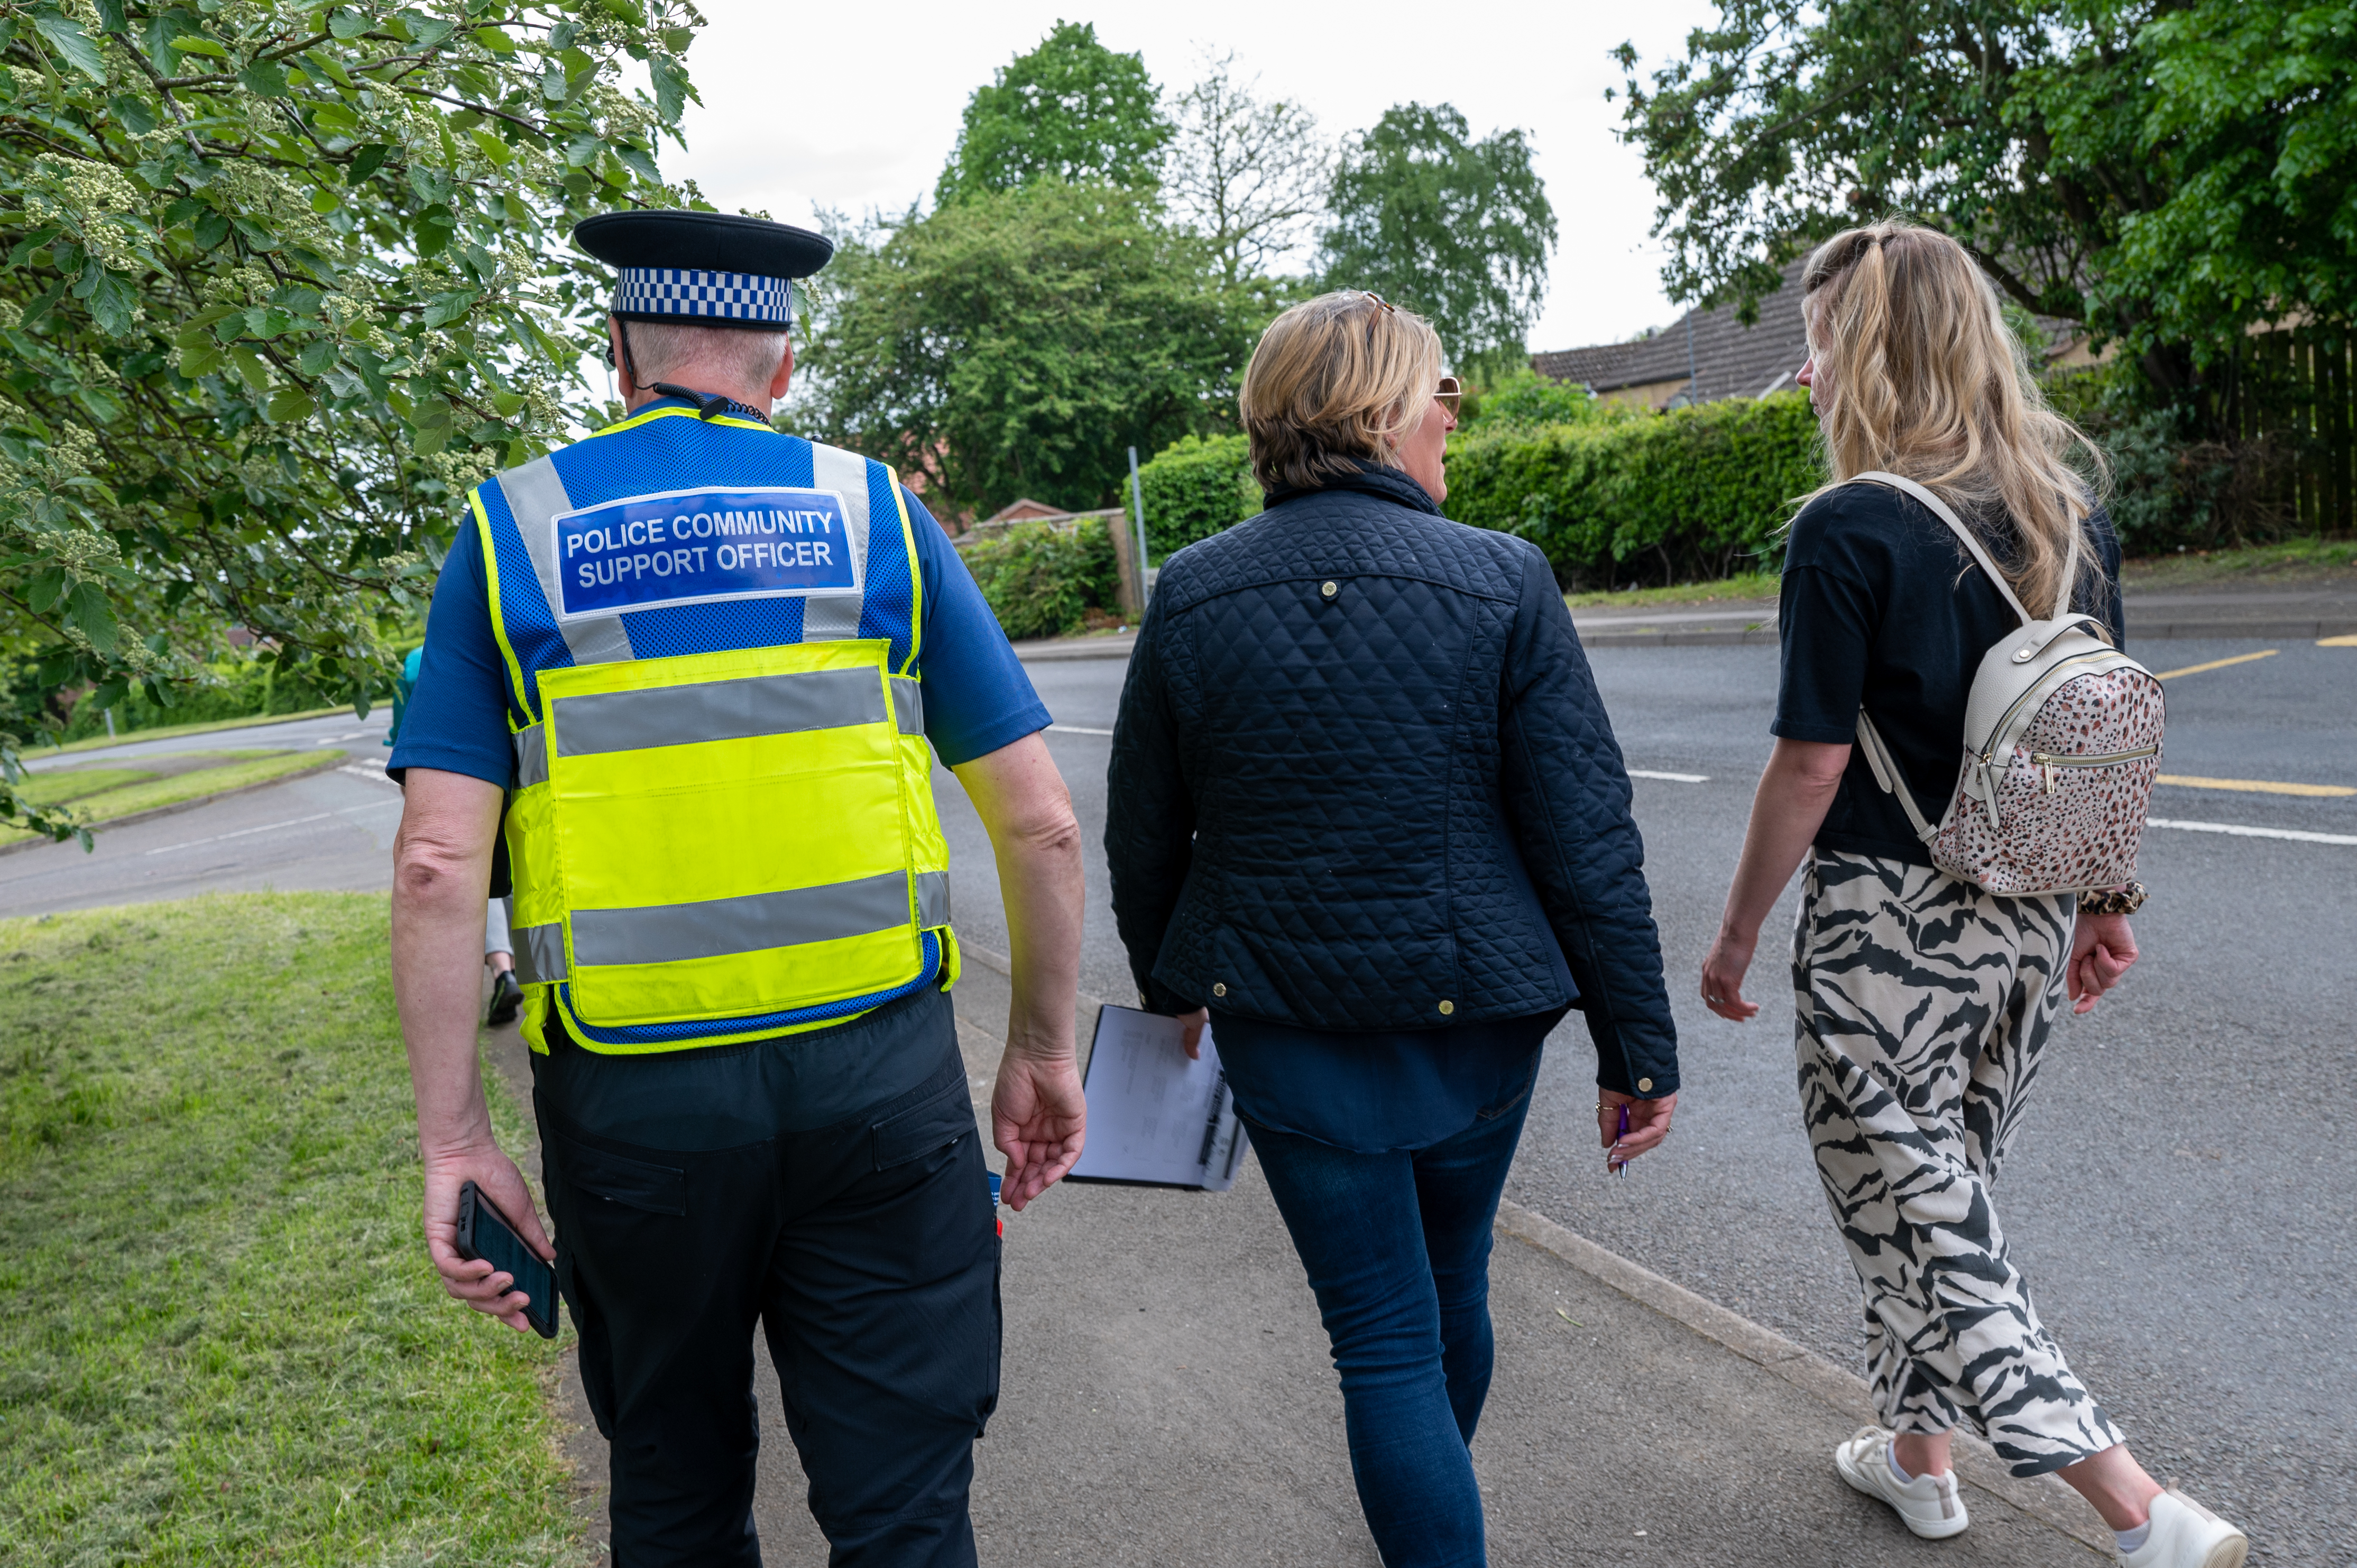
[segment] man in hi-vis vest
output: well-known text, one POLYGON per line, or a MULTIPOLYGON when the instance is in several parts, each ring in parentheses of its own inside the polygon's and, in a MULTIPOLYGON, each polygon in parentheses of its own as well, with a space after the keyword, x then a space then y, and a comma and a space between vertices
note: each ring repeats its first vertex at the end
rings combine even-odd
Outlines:
POLYGON ((608 332, 628 415, 620 424, 477 487, 436 592, 419 677, 389 769, 406 789, 393 889, 393 965, 418 1102, 427 1250, 451 1294, 521 1329, 526 1319, 511 1275, 456 1251, 460 1189, 469 1179, 554 1266, 580 1339, 582 1378, 609 1453, 615 1564, 757 1564, 752 1331, 766 1332, 815 1516, 841 1564, 972 1564, 971 1446, 996 1402, 1000 1328, 996 1223, 948 993, 960 967, 931 757, 953 769, 992 836, 1010 936, 1014 999, 992 1110, 1009 1205, 1018 1209, 1071 1166, 1085 1122, 1071 1040, 1083 888, 1078 825, 1041 736, 1050 718, 941 528, 882 464, 772 431, 768 419, 792 373, 790 282, 823 266, 833 246, 818 234, 743 217, 648 210, 590 219, 576 240, 619 274, 608 332), (480 928, 496 858, 504 864, 556 1247, 550 1249, 524 1178, 493 1143, 476 1053, 480 928))

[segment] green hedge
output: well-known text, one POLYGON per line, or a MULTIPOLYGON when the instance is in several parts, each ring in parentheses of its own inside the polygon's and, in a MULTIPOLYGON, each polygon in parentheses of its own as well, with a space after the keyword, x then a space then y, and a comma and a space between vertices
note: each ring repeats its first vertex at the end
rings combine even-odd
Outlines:
POLYGON ((1090 519, 1072 523, 1046 522, 1015 525, 998 535, 965 547, 960 553, 1007 637, 1019 639, 1077 633, 1084 628, 1087 610, 1113 610, 1118 600, 1118 565, 1111 535, 1102 520, 1090 519))
MULTIPOLYGON (((178 693, 170 707, 159 707, 136 690, 114 707, 117 733, 217 720, 302 712, 337 704, 348 699, 342 688, 311 679, 302 668, 283 671, 267 657, 235 655, 205 667, 215 683, 178 693)), ((85 701, 77 704, 59 739, 73 740, 106 733, 105 714, 85 701)))
POLYGON ((1566 587, 1616 586, 1631 581, 1661 585, 1774 566, 1792 501, 1822 482, 1817 425, 1804 393, 1789 392, 1757 400, 1729 400, 1641 418, 1473 433, 1450 443, 1446 513, 1462 522, 1523 535, 1541 546, 1566 587))
POLYGON ((1240 434, 1205 438, 1191 435, 1167 447, 1139 469, 1151 557, 1157 562, 1187 545, 1215 533, 1262 510, 1262 490, 1251 473, 1247 437, 1240 434))

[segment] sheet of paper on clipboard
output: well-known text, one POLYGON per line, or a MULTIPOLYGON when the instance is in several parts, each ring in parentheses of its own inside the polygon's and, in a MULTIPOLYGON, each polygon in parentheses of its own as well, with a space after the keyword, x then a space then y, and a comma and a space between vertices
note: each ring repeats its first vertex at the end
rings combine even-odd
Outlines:
POLYGON ((1089 1120, 1083 1154, 1066 1179, 1168 1185, 1225 1192, 1232 1187, 1248 1144, 1207 1026, 1199 1059, 1189 1059, 1181 1044, 1181 1025, 1172 1017, 1108 1004, 1101 1009, 1084 1081, 1089 1120))

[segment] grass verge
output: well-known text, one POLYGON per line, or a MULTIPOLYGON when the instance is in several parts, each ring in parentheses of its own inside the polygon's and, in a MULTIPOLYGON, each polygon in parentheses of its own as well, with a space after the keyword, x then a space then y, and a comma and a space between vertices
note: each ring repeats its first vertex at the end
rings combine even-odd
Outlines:
POLYGON ((2131 560, 2123 564, 2123 584, 2131 588, 2182 587, 2245 583, 2273 585, 2341 577, 2357 567, 2357 540, 2308 538, 2239 549, 2196 553, 2191 552, 2131 560))
POLYGON ((37 740, 27 742, 24 749, 29 758, 110 747, 126 744, 307 720, 355 712, 350 704, 278 714, 269 714, 125 731, 117 736, 91 736, 55 746, 44 746, 37 740))
POLYGON ((1566 607, 1575 609, 1600 607, 1645 607, 1685 604, 1706 604, 1723 600, 1775 599, 1779 594, 1780 577, 1773 573, 1758 573, 1667 587, 1578 593, 1565 596, 1566 607))
MULTIPOLYGON (((384 957, 386 904, 382 895, 231 895, 0 924, 0 1565, 253 1563, 298 1564, 577 1563, 545 1389, 554 1350, 462 1309, 441 1293, 416 1237, 420 1187, 411 1100, 384 957)), ((522 1147, 522 1119, 495 1082, 489 1094, 502 1142, 522 1147)))
MULTIPOLYGON (((103 774, 126 773, 132 779, 90 792, 61 794, 58 800, 70 802, 81 822, 94 826, 138 813, 264 782, 324 766, 320 749, 299 751, 224 753, 222 764, 156 777, 137 769, 106 769, 103 774)), ((32 790, 72 789, 76 780, 85 780, 102 770, 88 772, 46 772, 31 781, 32 790)), ((38 836, 20 830, 0 830, 0 843, 16 843, 38 836)))

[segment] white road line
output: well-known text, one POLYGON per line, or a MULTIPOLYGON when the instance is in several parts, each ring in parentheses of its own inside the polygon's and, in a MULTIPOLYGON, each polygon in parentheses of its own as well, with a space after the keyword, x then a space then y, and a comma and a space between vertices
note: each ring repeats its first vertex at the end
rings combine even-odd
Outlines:
POLYGON ((2233 824, 2178 820, 2148 819, 2147 827, 2171 829, 2243 836, 2269 838, 2310 843, 2357 846, 2357 835, 2336 834, 2233 824))
POLYGON ((155 855, 328 820, 336 817, 390 807, 401 803, 391 800, 371 801, 365 805, 270 823, 155 848, 143 852, 145 855, 155 855))
POLYGON ((1048 728, 1052 732, 1103 736, 1111 736, 1114 732, 1110 729, 1096 728, 1058 724, 1051 724, 1048 728))
POLYGON ((398 783, 389 779, 384 770, 384 763, 378 762, 373 766, 363 764, 349 764, 338 766, 334 771, 374 780, 399 788, 398 783))
POLYGON ((1627 770, 1630 777, 1693 784, 1709 781, 1707 776, 1683 773, 1631 768, 1627 770))

